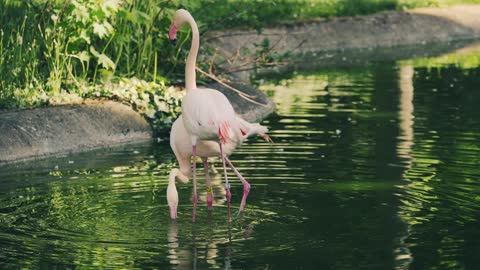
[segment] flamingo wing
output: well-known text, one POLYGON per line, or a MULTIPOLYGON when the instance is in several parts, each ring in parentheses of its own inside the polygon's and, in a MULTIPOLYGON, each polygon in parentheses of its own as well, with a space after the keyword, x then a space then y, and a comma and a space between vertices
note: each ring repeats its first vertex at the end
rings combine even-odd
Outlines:
POLYGON ((182 107, 183 120, 186 130, 192 135, 198 136, 199 139, 204 140, 219 140, 224 143, 234 138, 239 132, 237 125, 235 113, 232 106, 226 97, 220 92, 216 90, 204 88, 200 88, 189 91, 183 100, 182 107))

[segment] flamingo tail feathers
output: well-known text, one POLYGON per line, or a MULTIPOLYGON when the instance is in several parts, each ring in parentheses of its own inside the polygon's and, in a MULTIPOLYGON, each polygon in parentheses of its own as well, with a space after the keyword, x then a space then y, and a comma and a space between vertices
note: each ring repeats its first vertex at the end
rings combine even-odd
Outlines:
POLYGON ((231 131, 229 123, 227 121, 223 121, 225 122, 222 122, 218 130, 218 135, 221 143, 224 144, 225 144, 230 137, 231 135, 231 131))

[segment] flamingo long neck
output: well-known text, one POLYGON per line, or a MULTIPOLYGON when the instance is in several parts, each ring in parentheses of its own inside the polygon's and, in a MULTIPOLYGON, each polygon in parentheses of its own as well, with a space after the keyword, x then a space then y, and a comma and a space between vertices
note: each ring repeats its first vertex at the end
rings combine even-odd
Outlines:
POLYGON ((169 177, 169 185, 175 186, 175 176, 171 177, 169 177))
POLYGON ((169 175, 169 185, 171 185, 175 186, 175 178, 177 175, 179 171, 176 169, 172 169, 169 175))
POLYGON ((197 25, 193 17, 189 16, 186 21, 191 26, 192 32, 192 42, 189 54, 188 54, 185 71, 186 90, 196 89, 196 61, 199 48, 199 33, 197 25))

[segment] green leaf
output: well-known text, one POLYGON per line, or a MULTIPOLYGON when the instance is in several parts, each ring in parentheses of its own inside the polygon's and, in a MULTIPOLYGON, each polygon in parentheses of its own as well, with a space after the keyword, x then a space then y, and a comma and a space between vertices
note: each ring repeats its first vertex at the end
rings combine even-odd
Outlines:
POLYGON ((104 54, 100 54, 98 57, 98 64, 102 66, 106 69, 115 69, 115 64, 108 56, 104 54))
POLYGON ((90 17, 90 16, 86 7, 74 0, 72 3, 75 8, 74 9, 72 12, 72 14, 75 18, 77 22, 81 22, 86 23, 90 17))
POLYGON ((91 43, 91 40, 87 33, 85 29, 82 29, 80 34, 80 38, 86 41, 88 45, 89 44, 91 43))
POLYGON ((100 23, 102 24, 96 23, 98 22, 93 23, 93 32, 102 39, 107 36, 113 33, 113 28, 111 24, 105 21, 106 22, 100 23))
POLYGON ((105 0, 100 6, 107 17, 110 17, 112 13, 116 13, 122 1, 118 0, 105 0))
POLYGON ((100 54, 97 50, 96 52, 96 50, 92 45, 90 48, 90 52, 93 53, 91 54, 98 58, 100 54))
POLYGON ((76 55, 78 59, 82 62, 88 62, 90 60, 90 56, 89 55, 86 51, 83 51, 81 52, 76 55))

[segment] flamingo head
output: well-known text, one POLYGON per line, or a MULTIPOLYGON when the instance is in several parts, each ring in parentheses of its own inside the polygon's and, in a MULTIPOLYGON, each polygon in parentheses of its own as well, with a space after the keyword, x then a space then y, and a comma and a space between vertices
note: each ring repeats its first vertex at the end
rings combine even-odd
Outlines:
POLYGON ((176 35, 178 28, 172 23, 170 27, 169 34, 169 38, 173 45, 175 46, 176 44, 176 35))
POLYGON ((178 197, 178 193, 175 184, 175 178, 178 172, 178 169, 172 169, 169 175, 169 183, 167 189, 167 200, 170 210, 170 215, 171 219, 176 219, 177 217, 177 210, 179 198, 178 197))
POLYGON ((169 38, 174 45, 176 44, 176 35, 179 28, 188 21, 188 19, 192 17, 190 13, 184 9, 180 9, 175 12, 172 23, 170 27, 169 34, 169 38))

